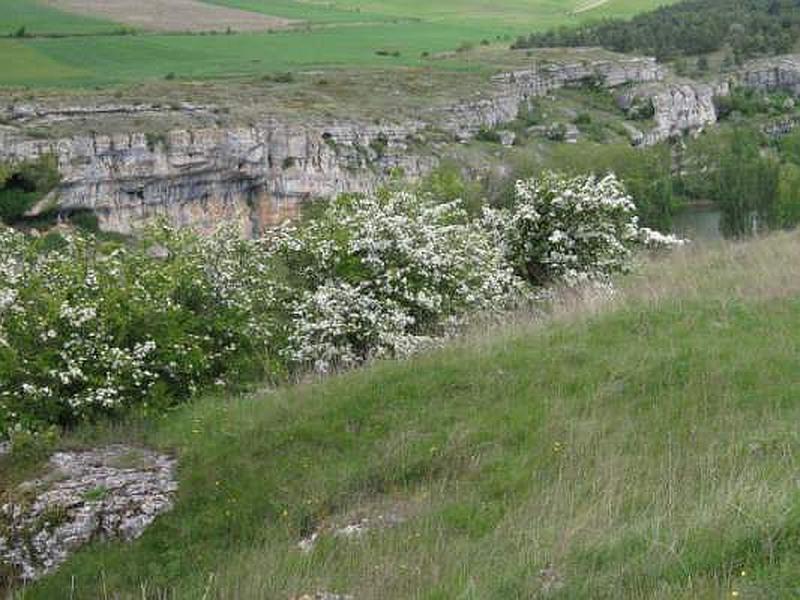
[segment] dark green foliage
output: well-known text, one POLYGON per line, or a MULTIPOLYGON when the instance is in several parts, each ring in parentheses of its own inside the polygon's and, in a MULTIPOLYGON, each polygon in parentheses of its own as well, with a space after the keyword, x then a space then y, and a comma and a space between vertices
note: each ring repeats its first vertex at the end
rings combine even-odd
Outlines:
POLYGON ((450 202, 461 199, 466 210, 472 215, 478 215, 484 203, 483 194, 480 184, 469 178, 465 177, 461 169, 457 163, 445 160, 435 169, 428 174, 420 183, 417 189, 418 193, 429 195, 443 202, 450 202))
POLYGON ((168 141, 166 133, 162 132, 145 132, 145 138, 148 149, 152 152, 159 146, 166 148, 168 147, 168 141))
POLYGON ((562 123, 552 123, 548 128, 546 132, 546 136, 549 140, 559 142, 566 140, 567 129, 566 125, 562 123))
POLYGON ((534 126, 542 124, 542 109, 539 103, 534 100, 521 103, 517 115, 517 123, 523 128, 534 126))
POLYGON ((652 98, 642 98, 636 100, 632 106, 628 110, 626 115, 629 119, 638 120, 648 120, 653 118, 655 114, 655 107, 652 98))
POLYGON ((378 158, 382 158, 385 154, 386 150, 388 146, 388 139, 385 134, 380 133, 374 140, 370 141, 369 145, 378 158))
POLYGON ((796 172, 782 163, 780 155, 768 150, 766 136, 755 130, 741 127, 694 143, 689 148, 687 162, 690 166, 681 181, 682 192, 688 197, 714 201, 722 211, 721 230, 726 237, 739 238, 768 230, 792 226, 795 222, 793 216, 800 208, 794 205, 797 196, 792 187, 796 180, 796 172))
POLYGON ((610 173, 616 174, 623 183, 636 204, 642 225, 662 230, 669 230, 672 219, 681 206, 681 202, 675 190, 672 172, 672 160, 669 147, 662 145, 646 148, 634 148, 627 144, 611 144, 579 143, 554 146, 548 159, 533 165, 523 165, 516 167, 496 192, 490 194, 491 204, 498 206, 508 206, 513 197, 515 180, 536 176, 544 170, 552 169, 576 175, 590 173, 600 176, 610 173))
POLYGON ((782 93, 774 93, 768 94, 757 90, 736 88, 727 96, 715 97, 715 104, 720 121, 732 117, 751 117, 762 114, 780 115, 793 110, 793 102, 787 105, 788 96, 782 93))
POLYGON ((609 20, 577 27, 564 27, 519 38, 512 47, 517 48, 547 47, 600 46, 619 52, 639 52, 653 55, 662 60, 684 55, 706 54, 728 46, 732 48, 735 63, 751 56, 788 53, 800 36, 800 8, 795 0, 686 0, 635 17, 629 21, 609 20))
POLYGON ((475 140, 492 143, 501 143, 501 138, 498 132, 494 130, 485 128, 482 127, 477 133, 474 138, 475 140))
POLYGON ((295 75, 291 72, 284 72, 286 73, 270 74, 263 76, 263 80, 269 82, 287 84, 295 82, 295 75))
POLYGON ((69 221, 77 228, 90 233, 97 233, 99 230, 99 223, 97 215, 93 212, 88 210, 82 210, 72 213, 69 217, 69 221))
POLYGON ((60 177, 54 156, 47 155, 35 161, 27 161, 12 165, 0 165, 0 223, 13 224, 23 219, 25 213, 54 188, 59 184, 60 177))

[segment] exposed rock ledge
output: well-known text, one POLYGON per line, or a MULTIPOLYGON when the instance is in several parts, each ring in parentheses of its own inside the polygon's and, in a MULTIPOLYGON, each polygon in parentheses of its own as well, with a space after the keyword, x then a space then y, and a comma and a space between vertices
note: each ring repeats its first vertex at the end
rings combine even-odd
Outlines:
MULTIPOLYGON (((371 192, 400 170, 411 180, 423 175, 438 164, 437 149, 443 140, 467 140, 482 128, 491 128, 513 120, 531 100, 562 87, 589 83, 607 88, 627 86, 619 95, 623 109, 644 101, 652 103, 654 127, 645 132, 631 127, 631 138, 636 144, 650 145, 675 136, 698 131, 718 121, 714 98, 728 94, 733 85, 800 94, 800 56, 786 56, 748 63, 740 71, 716 82, 664 81, 664 71, 652 58, 645 58, 541 64, 493 77, 489 89, 454 105, 433 108, 414 119, 397 122, 284 122, 269 117, 245 127, 225 128, 205 126, 172 130, 157 136, 135 133, 111 135, 90 134, 58 139, 27 138, 19 126, 27 119, 67 119, 85 112, 117 114, 126 110, 125 105, 39 109, 30 105, 7 108, 10 126, 0 126, 0 160, 28 159, 51 153, 57 157, 64 183, 36 209, 40 211, 55 207, 63 211, 91 209, 99 216, 101 229, 126 233, 159 214, 176 224, 211 229, 223 222, 234 222, 246 237, 257 236, 263 228, 294 215, 303 199, 331 197, 344 192, 371 192)), ((174 109, 196 114, 214 111, 214 107, 191 105, 174 109)), ((130 109, 144 113, 158 109, 154 104, 130 109)))
POLYGON ((176 462, 173 458, 150 451, 119 445, 83 452, 58 452, 50 460, 47 473, 41 478, 24 483, 14 492, 14 498, 0 506, 0 566, 17 573, 23 580, 33 580, 55 569, 68 558, 69 554, 84 544, 95 539, 118 539, 131 540, 141 535, 159 514, 171 508, 177 485, 174 474, 176 462))
MULTIPOLYGON (((481 127, 491 127, 511 121, 528 100, 560 87, 591 82, 605 87, 659 81, 664 73, 652 58, 625 59, 542 65, 494 77, 489 90, 452 106, 433 108, 415 120, 392 123, 322 122, 287 123, 268 118, 246 127, 225 129, 213 127, 173 130, 157 136, 140 133, 111 135, 89 134, 59 139, 34 139, 26 136, 18 126, 0 127, 0 160, 28 159, 51 153, 57 157, 64 183, 37 208, 41 211, 55 206, 64 211, 90 209, 97 213, 102 229, 126 233, 156 215, 164 215, 175 224, 212 228, 222 221, 235 222, 245 236, 257 235, 263 228, 297 212, 301 200, 311 197, 330 197, 341 192, 371 192, 399 169, 412 180, 437 165, 436 144, 443 137, 456 140, 471 136, 481 127)), ((29 105, 9 109, 12 125, 28 118, 62 119, 81 112, 74 107, 46 112, 29 105)), ((90 109, 96 114, 119 111, 120 105, 90 109)), ((153 107, 138 107, 145 112, 153 107)))
POLYGON ((643 135, 632 134, 632 140, 638 145, 652 145, 679 135, 701 131, 706 127, 717 122, 718 118, 714 98, 728 96, 733 88, 740 87, 768 92, 782 91, 795 96, 800 96, 800 55, 787 55, 748 62, 739 70, 713 82, 701 83, 690 81, 637 85, 621 94, 618 99, 620 106, 627 110, 649 100, 652 104, 655 126, 643 135))

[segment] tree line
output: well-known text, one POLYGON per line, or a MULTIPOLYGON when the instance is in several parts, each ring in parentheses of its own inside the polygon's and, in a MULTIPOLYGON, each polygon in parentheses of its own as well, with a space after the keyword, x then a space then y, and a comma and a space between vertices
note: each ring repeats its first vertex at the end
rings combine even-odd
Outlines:
POLYGON ((518 38, 511 48, 600 46, 614 51, 646 53, 662 60, 688 55, 704 54, 729 47, 737 62, 756 56, 788 53, 800 36, 800 2, 796 0, 686 0, 645 13, 628 20, 606 19, 595 23, 574 27, 566 26, 518 38))

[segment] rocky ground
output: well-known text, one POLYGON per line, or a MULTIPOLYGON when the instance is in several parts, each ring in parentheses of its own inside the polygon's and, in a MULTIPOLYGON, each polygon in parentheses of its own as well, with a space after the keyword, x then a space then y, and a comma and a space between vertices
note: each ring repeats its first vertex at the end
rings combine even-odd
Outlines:
POLYGON ((18 486, 0 506, 0 575, 4 571, 24 580, 33 580, 55 569, 82 545, 97 539, 115 539, 132 540, 141 535, 157 516, 171 508, 177 487, 175 472, 176 461, 170 457, 147 450, 120 445, 115 445, 82 452, 58 452, 51 457, 45 473, 18 486))

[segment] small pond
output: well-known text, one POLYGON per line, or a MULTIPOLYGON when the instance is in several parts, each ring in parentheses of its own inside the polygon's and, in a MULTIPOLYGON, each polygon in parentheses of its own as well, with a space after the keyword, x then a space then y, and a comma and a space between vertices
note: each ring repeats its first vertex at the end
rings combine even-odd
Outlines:
POLYGON ((721 211, 710 203, 689 205, 673 217, 672 231, 676 234, 694 241, 714 241, 722 239, 722 234, 720 230, 721 211))

